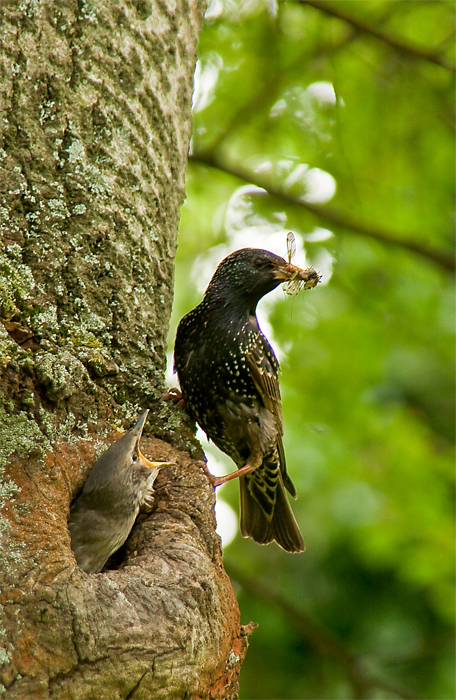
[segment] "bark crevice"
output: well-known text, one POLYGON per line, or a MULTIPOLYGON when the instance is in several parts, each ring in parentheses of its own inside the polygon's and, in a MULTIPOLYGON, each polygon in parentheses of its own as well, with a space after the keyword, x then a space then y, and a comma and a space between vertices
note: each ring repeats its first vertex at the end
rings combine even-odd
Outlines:
POLYGON ((2 204, 0 211, 0 545, 2 556, 0 591, 0 684, 9 699, 98 699, 204 697, 234 698, 236 691, 211 691, 240 636, 239 610, 223 566, 213 512, 214 494, 194 460, 203 456, 186 413, 162 402, 167 333, 173 294, 173 268, 191 125, 192 78, 203 5, 179 0, 174 4, 155 2, 39 2, 0 5, 0 189, 2 204), (127 541, 101 574, 87 575, 77 567, 71 548, 67 520, 71 501, 77 496, 97 455, 120 435, 116 428, 129 428, 144 408, 151 410, 141 449, 150 460, 173 462, 158 475, 154 508, 140 516, 127 541))

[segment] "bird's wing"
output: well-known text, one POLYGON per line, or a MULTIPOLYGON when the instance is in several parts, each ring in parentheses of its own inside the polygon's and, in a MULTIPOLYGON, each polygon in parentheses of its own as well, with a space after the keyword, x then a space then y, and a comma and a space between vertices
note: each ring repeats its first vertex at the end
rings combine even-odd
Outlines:
POLYGON ((278 364, 274 355, 266 349, 255 343, 255 346, 250 348, 247 355, 250 372, 256 389, 265 407, 276 417, 279 435, 283 435, 283 421, 280 390, 277 374, 278 364))
POLYGON ((286 470, 286 462, 284 449, 282 440, 283 432, 283 419, 281 401, 280 388, 277 375, 279 366, 277 359, 265 337, 261 333, 262 343, 256 343, 249 347, 247 358, 251 376, 256 389, 264 405, 276 418, 278 430, 277 441, 277 447, 283 481, 284 485, 293 497, 297 497, 295 488, 286 470))

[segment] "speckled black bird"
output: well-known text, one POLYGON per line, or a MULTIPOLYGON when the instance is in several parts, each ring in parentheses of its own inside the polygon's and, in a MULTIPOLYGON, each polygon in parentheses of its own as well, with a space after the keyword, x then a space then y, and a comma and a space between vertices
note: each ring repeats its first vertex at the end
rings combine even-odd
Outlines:
POLYGON ((186 408, 212 441, 236 463, 238 470, 223 477, 210 477, 213 485, 217 486, 240 475, 241 533, 263 545, 275 540, 287 552, 302 552, 305 546, 284 488, 296 498, 296 491, 287 473, 282 439, 283 425, 278 375, 279 363, 268 341, 260 330, 256 316, 256 307, 262 297, 285 281, 302 280, 306 289, 315 286, 320 278, 313 269, 302 270, 274 254, 265 250, 246 248, 234 252, 220 263, 205 293, 203 301, 182 319, 178 326, 175 344, 174 360, 186 408))
POLYGON ((153 485, 161 465, 169 463, 150 462, 140 453, 139 444, 144 425, 148 414, 147 409, 133 427, 107 449, 94 464, 81 493, 72 505, 68 524, 71 536, 71 545, 79 566, 88 573, 100 572, 108 559, 127 539, 142 505, 150 505, 153 497, 153 485))

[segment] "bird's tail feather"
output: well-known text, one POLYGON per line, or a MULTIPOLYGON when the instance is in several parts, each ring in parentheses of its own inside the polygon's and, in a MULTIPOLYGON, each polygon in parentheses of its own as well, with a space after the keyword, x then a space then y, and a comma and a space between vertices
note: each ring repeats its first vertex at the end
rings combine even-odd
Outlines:
POLYGON ((241 531, 244 537, 251 537, 260 544, 267 544, 275 540, 278 545, 288 552, 301 552, 305 550, 305 545, 287 497, 281 478, 277 485, 276 498, 272 518, 268 518, 250 491, 246 477, 240 477, 241 531))

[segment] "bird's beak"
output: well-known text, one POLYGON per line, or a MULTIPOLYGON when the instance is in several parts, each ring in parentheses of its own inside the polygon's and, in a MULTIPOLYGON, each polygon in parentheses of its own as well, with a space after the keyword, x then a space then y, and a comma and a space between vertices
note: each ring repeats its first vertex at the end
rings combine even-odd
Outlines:
POLYGON ((152 469, 155 469, 165 465, 169 465, 173 463, 169 462, 152 462, 147 459, 142 453, 139 445, 142 433, 148 414, 149 410, 147 409, 140 417, 130 432, 135 435, 136 439, 135 444, 136 450, 138 454, 144 465, 152 469))
POLYGON ((140 417, 135 425, 131 428, 131 432, 137 432, 138 436, 138 440, 140 438, 148 415, 149 410, 147 408, 140 417))
POLYGON ((320 280, 320 276, 313 268, 303 269, 285 261, 284 263, 276 267, 275 272, 275 278, 281 281, 290 282, 297 280, 304 282, 304 288, 308 289, 316 286, 320 280))

